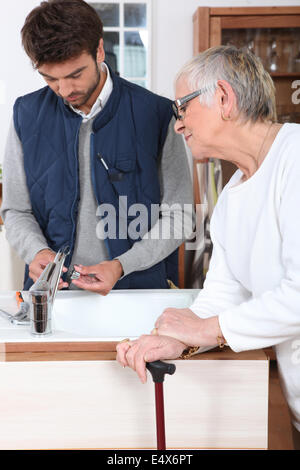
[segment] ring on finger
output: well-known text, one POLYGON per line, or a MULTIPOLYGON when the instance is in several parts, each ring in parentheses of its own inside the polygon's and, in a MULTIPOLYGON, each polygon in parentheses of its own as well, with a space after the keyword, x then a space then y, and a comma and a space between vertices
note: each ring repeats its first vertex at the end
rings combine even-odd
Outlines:
POLYGON ((126 342, 130 342, 130 339, 128 338, 126 338, 122 340, 117 344, 121 344, 126 342))

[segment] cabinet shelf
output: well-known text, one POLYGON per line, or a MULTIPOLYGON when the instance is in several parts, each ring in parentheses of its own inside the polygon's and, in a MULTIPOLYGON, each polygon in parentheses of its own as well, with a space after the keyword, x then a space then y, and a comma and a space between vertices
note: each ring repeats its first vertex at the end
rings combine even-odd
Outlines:
POLYGON ((298 72, 269 72, 272 78, 300 78, 300 71, 298 72))

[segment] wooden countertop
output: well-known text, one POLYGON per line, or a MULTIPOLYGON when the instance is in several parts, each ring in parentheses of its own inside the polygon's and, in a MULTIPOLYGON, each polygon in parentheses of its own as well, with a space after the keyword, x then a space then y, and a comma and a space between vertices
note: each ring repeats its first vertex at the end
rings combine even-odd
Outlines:
MULTIPOLYGON (((94 342, 90 343, 3 343, 0 346, 0 361, 5 362, 47 361, 84 361, 115 360, 116 356, 115 348, 117 343, 109 342, 94 342)), ((205 353, 195 355, 188 360, 268 360, 268 357, 263 350, 246 351, 240 353, 236 353, 226 346, 224 349, 214 349, 205 353)))

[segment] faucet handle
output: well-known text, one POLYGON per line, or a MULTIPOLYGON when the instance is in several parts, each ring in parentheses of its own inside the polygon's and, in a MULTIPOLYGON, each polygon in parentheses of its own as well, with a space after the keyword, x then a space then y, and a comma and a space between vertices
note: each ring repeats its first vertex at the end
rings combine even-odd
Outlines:
POLYGON ((59 262, 63 259, 64 261, 65 259, 70 253, 70 248, 67 244, 66 246, 61 248, 57 253, 54 260, 55 263, 59 262))
POLYGON ((51 294, 51 301, 53 302, 56 294, 63 267, 66 258, 70 252, 70 248, 67 246, 62 248, 57 252, 57 253, 53 262, 54 266, 54 270, 53 273, 51 277, 50 287, 51 291, 50 296, 51 294))

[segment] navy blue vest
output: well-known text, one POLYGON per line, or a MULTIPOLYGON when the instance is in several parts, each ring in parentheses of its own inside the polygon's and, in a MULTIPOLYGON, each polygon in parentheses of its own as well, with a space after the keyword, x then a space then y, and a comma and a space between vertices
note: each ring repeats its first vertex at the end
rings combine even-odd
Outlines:
MULTIPOLYGON (((105 107, 94 120, 91 138, 91 172, 93 188, 98 204, 113 204, 118 215, 119 196, 127 196, 128 207, 135 203, 144 204, 149 211, 148 228, 151 229, 151 204, 159 204, 161 196, 158 175, 158 159, 161 154, 172 114, 170 101, 122 79, 111 72, 113 83, 113 91, 105 107), (101 158, 105 161, 107 168, 103 165, 101 158)), ((72 249, 64 265, 69 266, 74 248, 79 195, 78 154, 78 137, 82 118, 71 110, 48 86, 37 91, 17 99, 14 108, 14 122, 17 133, 22 143, 24 155, 24 167, 33 213, 41 228, 50 248, 55 251, 67 245, 72 249)), ((116 283, 115 289, 168 288, 167 278, 176 284, 178 280, 178 249, 165 259, 147 270, 132 273, 116 283)), ((129 238, 119 237, 117 216, 116 239, 107 239, 106 244, 111 260, 129 250, 136 241, 129 238)), ((32 283, 26 268, 24 288, 28 290, 32 283)), ((128 224, 133 220, 128 218, 128 224)))

